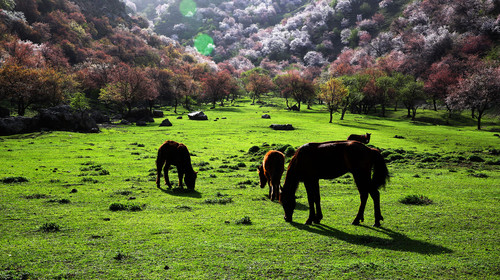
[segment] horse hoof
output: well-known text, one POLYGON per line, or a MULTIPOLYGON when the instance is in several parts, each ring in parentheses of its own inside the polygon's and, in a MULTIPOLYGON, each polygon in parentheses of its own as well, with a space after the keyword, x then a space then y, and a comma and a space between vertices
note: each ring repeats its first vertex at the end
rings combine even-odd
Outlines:
POLYGON ((352 223, 352 225, 359 225, 360 224, 359 220, 354 220, 352 223))
POLYGON ((312 225, 313 222, 311 222, 313 221, 308 219, 305 223, 305 225, 312 225))
POLYGON ((380 222, 376 222, 373 226, 374 227, 381 227, 381 226, 380 222))

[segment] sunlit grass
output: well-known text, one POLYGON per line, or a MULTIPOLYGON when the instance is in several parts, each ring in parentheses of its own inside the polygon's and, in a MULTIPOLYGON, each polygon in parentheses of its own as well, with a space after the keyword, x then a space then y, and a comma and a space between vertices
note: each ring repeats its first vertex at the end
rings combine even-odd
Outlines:
MULTIPOLYGON (((464 126, 433 125, 426 122, 409 122, 402 111, 395 113, 389 118, 347 114, 346 119, 329 124, 328 113, 319 105, 301 112, 288 112, 279 107, 250 105, 248 100, 233 105, 206 111, 209 121, 192 121, 167 111, 172 127, 159 127, 160 119, 146 127, 120 126, 105 128, 98 134, 83 134, 67 132, 47 132, 1 137, 0 196, 0 279, 20 278, 45 279, 309 279, 413 279, 497 278, 499 264, 498 222, 500 190, 498 139, 491 130, 477 131, 474 123, 464 126), (268 190, 259 188, 256 167, 262 159, 249 151, 253 146, 263 149, 288 145, 294 148, 308 142, 346 139, 349 134, 372 132, 371 144, 385 153, 392 180, 381 193, 383 221, 381 229, 373 228, 373 204, 368 201, 364 226, 351 226, 360 200, 351 175, 320 182, 324 218, 320 226, 304 226, 308 214, 307 197, 303 185, 299 185, 295 223, 284 223, 282 206, 266 198, 268 190), (154 172, 157 148, 167 139, 183 142, 190 150, 195 171, 199 171, 195 191, 160 190, 155 187, 154 172), (427 198, 433 203, 423 206, 400 203, 401 199, 415 195, 427 198), (273 131, 268 125, 291 123, 297 129, 292 131, 273 131), (481 157, 484 161, 472 161, 471 156, 481 157), (260 118, 265 113, 271 115, 271 119, 260 118)), ((427 118, 440 118, 440 113, 424 112, 427 118)), ((489 120, 489 128, 498 128, 498 120, 489 120)), ((170 170, 170 178, 176 186, 177 174, 170 170)))

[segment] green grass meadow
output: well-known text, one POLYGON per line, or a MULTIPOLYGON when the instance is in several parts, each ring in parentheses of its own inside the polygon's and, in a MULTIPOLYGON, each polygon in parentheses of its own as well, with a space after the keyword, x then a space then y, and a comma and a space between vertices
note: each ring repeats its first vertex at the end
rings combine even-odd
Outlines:
MULTIPOLYGON (((190 121, 185 113, 181 120, 172 111, 165 111, 173 127, 159 127, 160 118, 144 127, 116 125, 102 128, 99 134, 85 134, 70 132, 44 132, 0 137, 0 279, 500 279, 500 138, 495 135, 500 129, 499 119, 486 119, 483 131, 478 131, 474 122, 451 126, 441 125, 442 113, 419 110, 416 123, 406 119, 404 111, 393 112, 387 117, 348 114, 342 122, 336 114, 331 125, 328 114, 320 104, 298 112, 289 112, 278 106, 250 105, 250 100, 242 100, 233 105, 204 110, 209 121, 190 121), (295 148, 305 143, 345 139, 352 133, 361 134, 372 132, 371 145, 383 150, 392 179, 381 192, 382 228, 374 228, 373 202, 368 200, 364 225, 352 226, 359 204, 359 196, 351 176, 320 181, 324 219, 320 225, 304 226, 308 214, 307 196, 302 182, 297 192, 297 204, 293 223, 285 223, 281 205, 266 198, 269 189, 259 187, 256 167, 260 164, 264 151, 290 145, 295 148), (167 139, 187 144, 195 171, 199 171, 195 192, 176 189, 162 191, 155 187, 155 162, 157 149, 167 139), (296 131, 273 131, 269 124, 293 124, 296 131), (407 197, 426 198, 427 206, 401 203, 407 197), (253 146, 260 147, 258 152, 248 153, 253 146), (271 119, 261 119, 263 113, 271 114, 271 119), (28 182, 16 182, 17 177, 25 178, 28 182)), ((170 180, 177 184, 175 168, 170 170, 170 180)))

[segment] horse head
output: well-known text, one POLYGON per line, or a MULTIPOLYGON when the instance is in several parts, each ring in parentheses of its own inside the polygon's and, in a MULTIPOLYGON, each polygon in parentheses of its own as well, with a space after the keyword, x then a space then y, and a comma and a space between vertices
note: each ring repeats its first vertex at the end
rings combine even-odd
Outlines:
POLYGON ((188 189, 194 190, 195 186, 195 182, 197 177, 197 173, 199 173, 194 171, 192 172, 193 173, 189 172, 185 175, 185 179, 184 180, 188 189))
POLYGON ((258 171, 260 182, 260 187, 263 188, 264 188, 267 182, 267 177, 265 175, 264 169, 263 165, 261 165, 258 167, 258 171))
POLYGON ((293 188, 286 188, 287 185, 285 181, 284 186, 284 187, 280 189, 279 200, 283 207, 285 213, 284 218, 286 222, 292 222, 294 209, 295 209, 296 205, 295 192, 294 194, 293 188))

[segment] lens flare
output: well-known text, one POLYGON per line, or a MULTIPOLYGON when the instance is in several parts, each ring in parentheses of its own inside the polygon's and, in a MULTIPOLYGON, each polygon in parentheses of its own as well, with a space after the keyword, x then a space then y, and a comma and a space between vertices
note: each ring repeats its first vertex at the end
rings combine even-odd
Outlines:
POLYGON ((179 9, 180 11, 182 15, 183 15, 186 17, 193 17, 195 14, 197 9, 196 4, 193 0, 183 0, 180 2, 179 9))
POLYGON ((210 55, 214 49, 215 47, 213 40, 209 35, 205 34, 201 34, 197 36, 196 36, 194 40, 194 45, 197 51, 203 55, 210 55))

